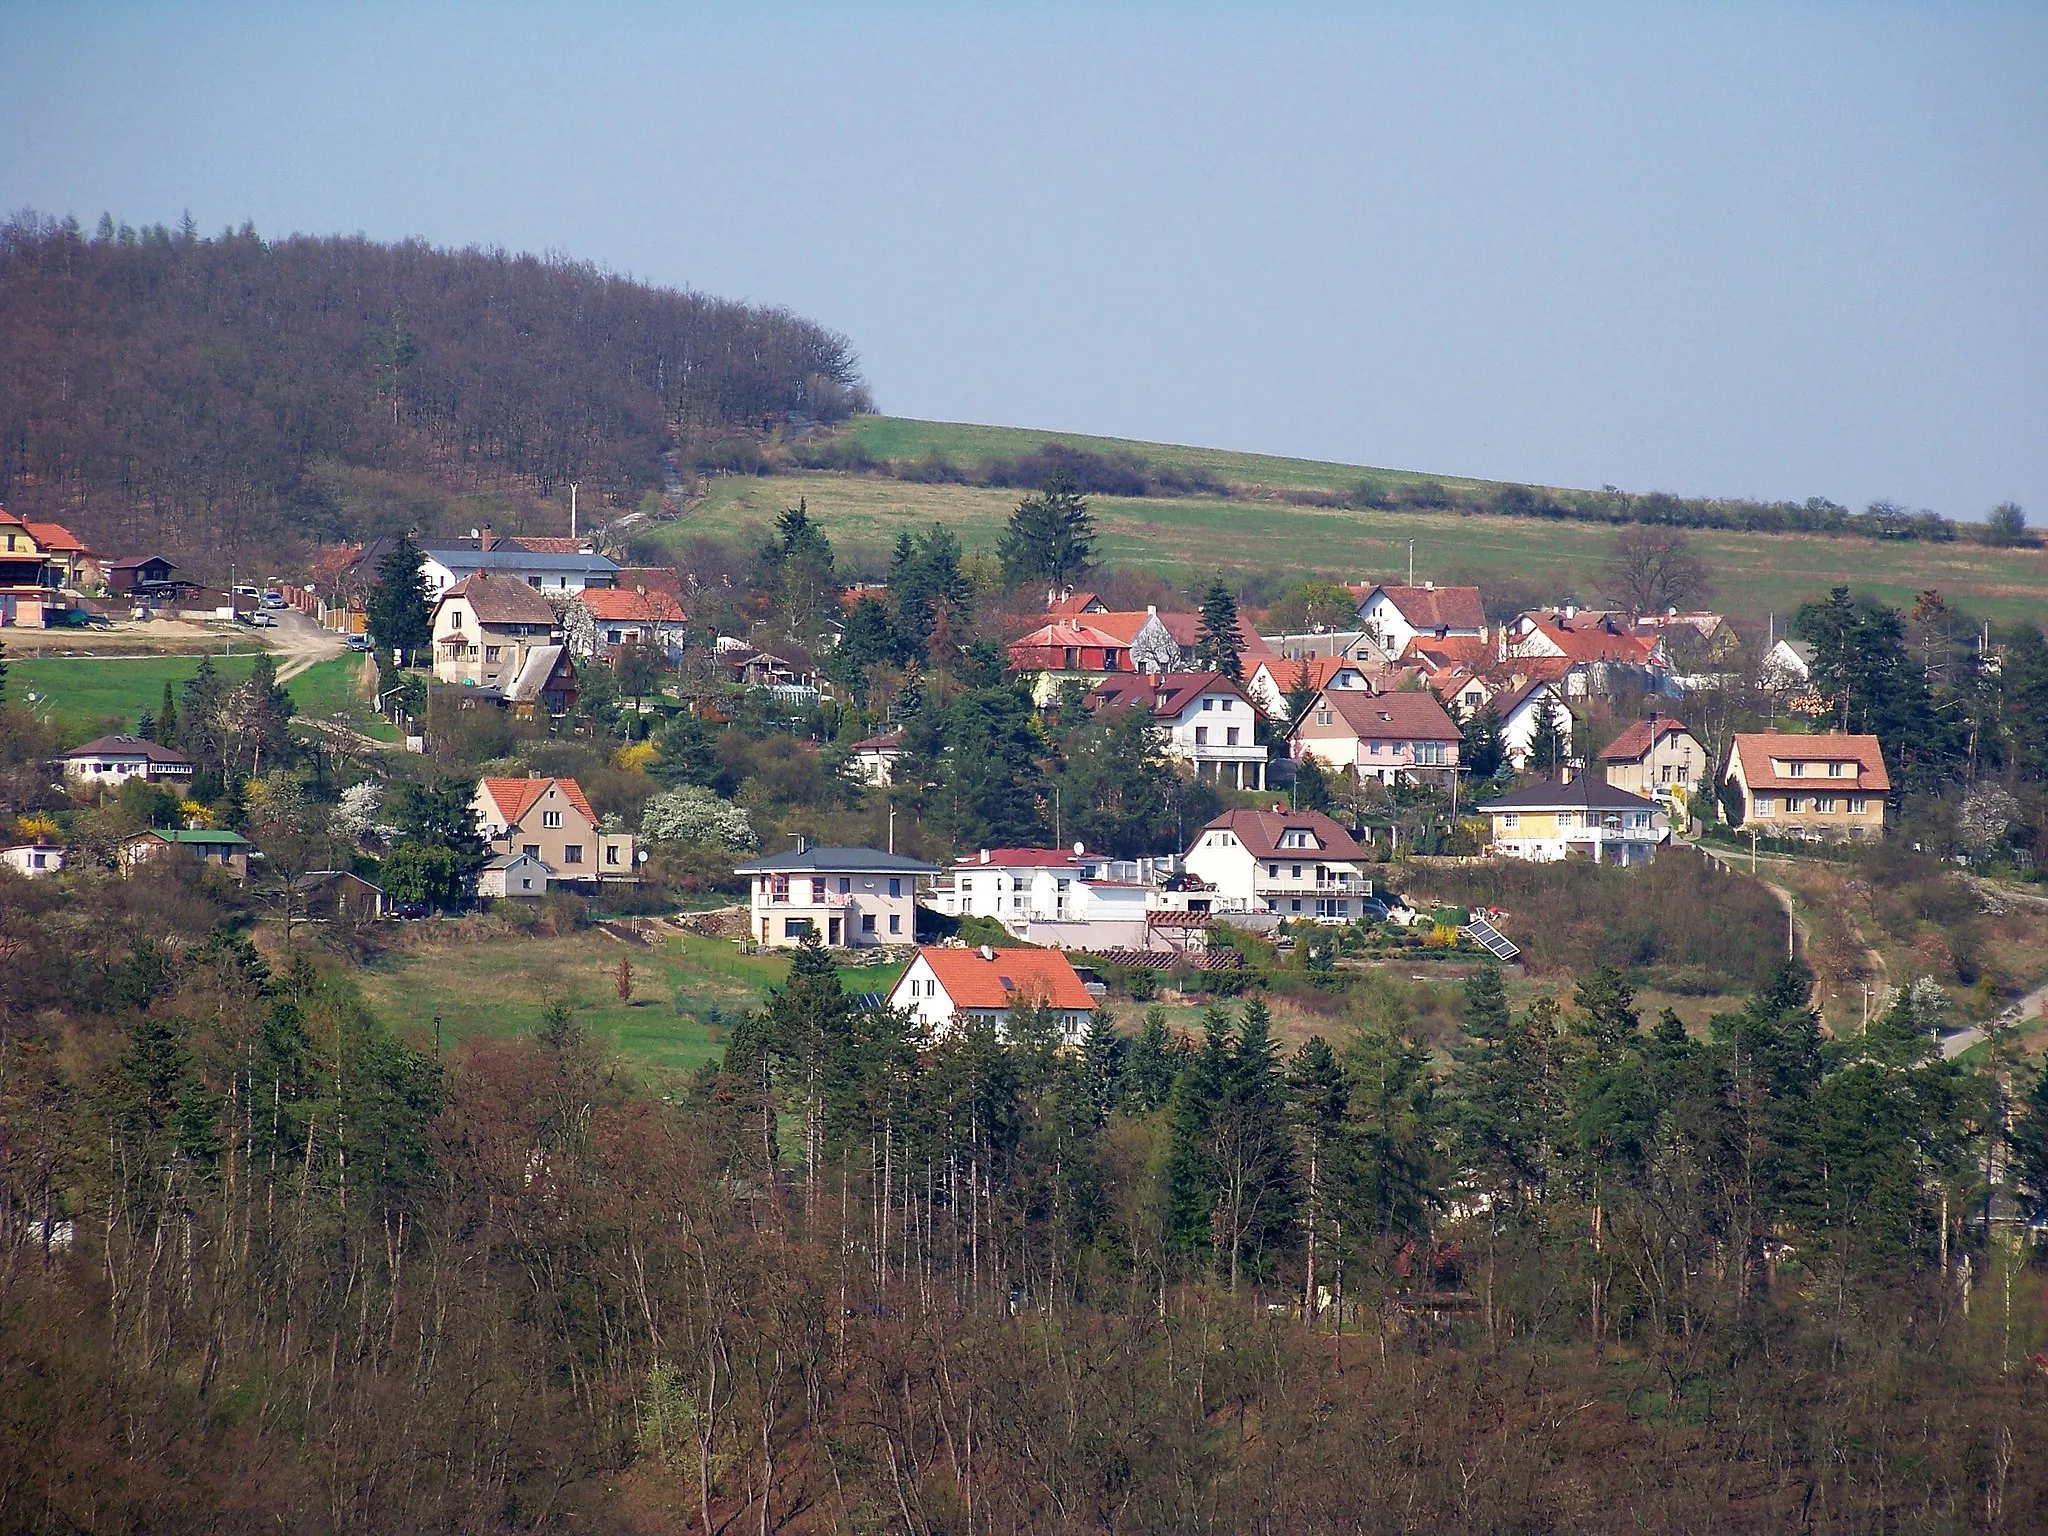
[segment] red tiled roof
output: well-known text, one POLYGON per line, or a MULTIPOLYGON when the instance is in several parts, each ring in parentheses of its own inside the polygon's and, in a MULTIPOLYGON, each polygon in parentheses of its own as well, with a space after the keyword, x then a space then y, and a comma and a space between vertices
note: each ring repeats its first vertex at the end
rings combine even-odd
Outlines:
POLYGON ((1432 587, 1382 584, 1363 592, 1359 599, 1361 609, 1374 593, 1383 593, 1413 628, 1426 631, 1440 628, 1485 630, 1486 622, 1480 589, 1475 586, 1446 586, 1432 587))
POLYGON ((1440 668, 1455 663, 1483 663, 1492 659, 1493 654, 1489 641, 1483 636, 1450 636, 1440 637, 1419 635, 1409 641, 1402 654, 1404 658, 1418 659, 1440 668))
POLYGON ((675 597, 666 591, 639 591, 623 587, 585 588, 577 598, 594 619, 609 621, 626 621, 682 623, 686 617, 675 597))
POLYGON ((955 860, 955 867, 964 871, 984 867, 1060 867, 1075 863, 1077 857, 1067 850, 1030 848, 993 848, 955 860))
POLYGON ((1327 688, 1339 674, 1355 671, 1366 682, 1368 691, 1373 685, 1373 671, 1364 664, 1344 657, 1312 657, 1295 659, 1274 658, 1263 662, 1268 673, 1283 692, 1293 692, 1300 681, 1300 670, 1305 661, 1308 672, 1308 686, 1317 692, 1327 688))
POLYGON ((614 573, 615 586, 628 589, 645 589, 650 592, 661 591, 679 598, 682 590, 681 575, 672 567, 622 567, 614 573))
POLYGON ((1369 694, 1356 690, 1327 690, 1305 711, 1296 726, 1313 718, 1314 712, 1327 705, 1359 739, 1443 741, 1459 741, 1463 734, 1434 696, 1424 691, 1403 691, 1369 694))
POLYGON ((1659 741, 1668 735, 1687 732, 1684 722, 1672 716, 1655 714, 1632 723, 1600 754, 1603 762, 1637 762, 1659 741))
POLYGON ((1762 732, 1735 734, 1734 753, 1740 759, 1743 780, 1752 791, 1768 789, 1815 790, 1827 788, 1888 791, 1891 785, 1877 736, 1836 733, 1809 734, 1762 732), (1773 760, 1819 764, 1831 761, 1855 762, 1858 770, 1853 778, 1830 778, 1824 773, 1780 776, 1773 767, 1773 760))
POLYGON ((1076 591, 1048 606, 1047 614, 1058 616, 1071 616, 1087 613, 1092 606, 1100 604, 1101 600, 1094 591, 1076 591))
POLYGON ((942 990, 955 1009, 1000 1010, 1027 1003, 1064 1010, 1093 1010, 1096 1004, 1066 956, 1059 950, 1002 948, 987 951, 994 958, 985 958, 981 948, 920 947, 919 954, 935 975, 942 990))
POLYGON ((1240 809, 1225 812, 1206 824, 1202 831, 1229 830, 1256 858, 1291 857, 1298 858, 1310 853, 1319 853, 1338 860, 1360 860, 1369 856, 1346 829, 1327 815, 1314 811, 1261 811, 1240 809), (1289 830, 1307 830, 1318 844, 1314 849, 1281 848, 1281 835, 1289 830))
POLYGON ((59 523, 27 521, 25 526, 30 536, 46 551, 63 553, 74 552, 82 554, 88 552, 87 546, 66 528, 59 523))
POLYGON ((486 792, 498 808, 502 819, 509 825, 516 825, 551 785, 558 786, 569 803, 595 827, 598 819, 574 778, 487 778, 482 781, 486 792))
POLYGON ((1603 615, 1588 622, 1588 615, 1580 614, 1568 618, 1555 614, 1525 614, 1533 632, 1541 634, 1561 651, 1563 659, 1573 665, 1605 661, 1647 666, 1654 658, 1658 638, 1640 636, 1603 615))
POLYGON ((1172 719, 1205 694, 1226 693, 1251 704, 1242 686, 1219 672, 1120 673, 1107 678, 1092 690, 1091 701, 1099 706, 1117 707, 1144 706, 1159 718, 1172 719))
MULTIPOLYGON (((1087 622, 1118 637, 1126 645, 1130 644, 1148 621, 1156 618, 1183 651, 1192 651, 1199 641, 1202 623, 1200 613, 1173 611, 1130 610, 1090 613, 1085 616, 1087 622)), ((1238 622, 1239 655, 1255 660, 1273 657, 1273 651, 1241 615, 1238 622)))

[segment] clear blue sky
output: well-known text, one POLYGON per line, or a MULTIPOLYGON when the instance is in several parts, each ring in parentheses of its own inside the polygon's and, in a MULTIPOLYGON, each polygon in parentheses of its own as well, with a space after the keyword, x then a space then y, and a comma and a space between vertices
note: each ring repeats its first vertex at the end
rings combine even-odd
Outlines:
POLYGON ((1864 502, 1880 495, 1966 517, 2013 497, 2048 524, 2048 5, 817 7, 36 5, 0 12, 0 204, 79 216, 228 224, 562 251, 654 281, 790 306, 852 336, 882 407, 894 413, 1124 435, 1560 484, 1864 502))

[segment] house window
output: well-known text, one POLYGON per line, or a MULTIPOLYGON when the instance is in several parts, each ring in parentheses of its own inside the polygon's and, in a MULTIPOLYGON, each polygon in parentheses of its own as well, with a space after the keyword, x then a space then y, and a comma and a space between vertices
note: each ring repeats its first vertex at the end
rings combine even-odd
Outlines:
POLYGON ((866 934, 873 934, 876 930, 876 923, 874 914, 862 914, 861 923, 861 931, 866 934))
POLYGON ((1278 879, 1278 867, 1277 863, 1270 863, 1267 865, 1269 878, 1278 879))
POLYGON ((1501 823, 1503 829, 1508 830, 1519 829, 1519 812, 1508 812, 1502 814, 1501 823))
POLYGON ((1788 776, 1795 777, 1803 777, 1806 765, 1803 761, 1793 761, 1788 764, 1788 776))
POLYGON ((1848 798, 1848 812, 1852 815, 1862 815, 1867 814, 1867 798, 1858 796, 1848 798))
POLYGON ((1317 898, 1317 917, 1342 919, 1347 916, 1348 903, 1340 898, 1317 898))
POLYGON ((544 829, 559 829, 562 825, 562 813, 558 811, 543 811, 542 816, 542 824, 544 829))
POLYGON ((620 851, 617 844, 605 846, 605 862, 610 865, 618 864, 620 851))
POLYGON ((1833 777, 1842 777, 1846 766, 1844 763, 1831 761, 1828 765, 1828 776, 1833 777))
POLYGON ((1754 798, 1754 814, 1759 817, 1769 817, 1775 815, 1775 798, 1767 795, 1761 795, 1754 798))
POLYGON ((1291 911, 1294 913, 1300 913, 1302 909, 1302 901, 1297 898, 1291 900, 1291 911))
POLYGON ((1237 746, 1239 742, 1240 728, 1230 726, 1226 731, 1226 745, 1237 746))
POLYGON ((899 898, 901 894, 901 877, 891 877, 888 882, 888 893, 891 898, 899 898))
POLYGON ((562 857, 564 865, 577 865, 582 863, 583 850, 581 845, 564 845, 562 857))
POLYGON ((523 844, 521 850, 523 855, 538 859, 540 852, 540 844, 523 844))
POLYGON ((1328 727, 1332 722, 1332 711, 1327 707, 1318 708, 1316 716, 1316 724, 1328 727))
POLYGON ((800 939, 812 932, 813 926, 809 918, 785 918, 784 925, 784 934, 785 938, 800 939))
POLYGON ((888 920, 888 931, 892 934, 899 934, 901 930, 901 914, 890 914, 888 920))
POLYGON ((496 662, 501 661, 502 647, 496 646, 487 646, 484 653, 486 662, 496 662))
POLYGON ((827 892, 827 881, 821 877, 815 877, 810 882, 810 899, 812 904, 824 904, 827 892))
POLYGON ((612 628, 607 631, 608 642, 615 645, 621 643, 622 637, 622 631, 616 628, 612 628))
POLYGON ((790 881, 788 876, 779 874, 771 877, 769 881, 770 899, 776 903, 787 903, 790 899, 790 881))
POLYGON ((1371 755, 1381 755, 1383 750, 1383 743, 1376 740, 1371 743, 1370 751, 1371 755))
POLYGON ((851 887, 851 882, 850 877, 841 876, 838 881, 838 890, 840 894, 846 894, 850 893, 851 887))
POLYGON ((1208 741, 1208 728, 1197 726, 1195 730, 1195 745, 1200 746, 1206 745, 1208 741))
POLYGON ((1205 697, 1202 701, 1202 709, 1205 711, 1211 711, 1216 707, 1217 701, 1212 698, 1205 697))
POLYGON ((1290 877, 1297 880, 1302 877, 1302 866, 1298 864, 1290 866, 1290 877))

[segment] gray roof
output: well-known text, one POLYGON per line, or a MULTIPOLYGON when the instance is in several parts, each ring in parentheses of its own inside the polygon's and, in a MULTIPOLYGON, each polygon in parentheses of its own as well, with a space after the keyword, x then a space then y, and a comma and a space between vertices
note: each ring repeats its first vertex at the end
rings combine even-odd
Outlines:
POLYGON ((515 703, 533 702, 539 700, 546 684, 552 676, 564 650, 562 645, 535 646, 530 650, 516 679, 503 693, 503 698, 515 703))
POLYGON ((593 554, 539 553, 522 549, 498 547, 486 552, 472 547, 431 543, 420 546, 424 552, 451 570, 566 571, 605 574, 616 572, 619 567, 609 557, 593 554))
POLYGON ((825 872, 874 872, 908 874, 937 874, 938 867, 927 862, 866 847, 812 847, 795 849, 735 865, 736 873, 825 872))
POLYGON ((56 762, 97 757, 142 757, 154 763, 191 766, 192 760, 180 751, 159 744, 147 738, 131 735, 113 735, 96 738, 66 752, 51 761, 56 762))
POLYGON ((1489 800, 1474 808, 1481 813, 1504 810, 1566 808, 1571 809, 1653 811, 1657 808, 1654 802, 1613 786, 1594 774, 1579 774, 1568 784, 1553 779, 1489 800))

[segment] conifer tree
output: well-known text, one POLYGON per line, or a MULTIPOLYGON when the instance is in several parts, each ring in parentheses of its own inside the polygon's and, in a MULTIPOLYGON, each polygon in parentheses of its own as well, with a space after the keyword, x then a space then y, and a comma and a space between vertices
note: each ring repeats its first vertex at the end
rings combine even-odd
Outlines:
POLYGON ((393 652, 400 667, 406 665, 410 654, 432 646, 432 619, 428 585, 424 571, 425 559, 409 532, 401 534, 378 563, 378 578, 368 601, 369 629, 379 646, 393 652))
POLYGON ((1240 681, 1244 675, 1240 654, 1242 643, 1236 599, 1219 575, 1214 577, 1204 597, 1200 611, 1201 620, 1194 656, 1197 666, 1240 681))
POLYGON ((1091 516, 1070 475, 1057 469, 1042 483, 1039 493, 1020 502, 1010 520, 998 550, 1006 582, 1013 587, 1041 578, 1058 588, 1091 567, 1095 535, 1091 516))

